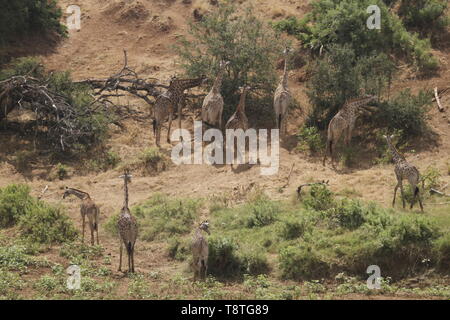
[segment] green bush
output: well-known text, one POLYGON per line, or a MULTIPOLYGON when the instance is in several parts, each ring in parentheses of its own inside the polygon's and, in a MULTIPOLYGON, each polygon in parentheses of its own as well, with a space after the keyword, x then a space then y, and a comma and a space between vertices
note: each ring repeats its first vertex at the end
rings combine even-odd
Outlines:
POLYGON ((20 217, 18 225, 21 232, 21 236, 31 241, 44 244, 61 243, 74 240, 77 236, 77 232, 72 222, 67 215, 64 214, 62 208, 49 205, 39 201, 37 201, 31 209, 26 212, 26 214, 20 217))
POLYGON ((304 197, 303 203, 307 209, 312 209, 318 211, 323 211, 331 208, 335 205, 334 196, 332 192, 324 185, 320 184, 316 184, 311 186, 310 190, 308 195, 304 197))
POLYGON ((290 217, 282 222, 280 233, 281 237, 286 240, 290 240, 295 239, 301 237, 308 231, 310 231, 311 226, 310 226, 309 222, 306 218, 302 217, 297 217, 293 216, 295 217, 290 217))
POLYGON ((167 250, 168 256, 172 259, 180 261, 184 261, 191 252, 190 244, 188 242, 184 241, 178 237, 173 237, 175 238, 170 238, 169 241, 167 250))
POLYGON ((62 35, 66 35, 66 28, 60 22, 62 15, 62 11, 57 5, 57 0, 10 0, 3 2, 0 14, 0 45, 2 45, 6 42, 13 40, 18 36, 21 36, 29 33, 38 32, 43 32, 48 33, 55 32, 62 35))
POLYGON ((329 48, 329 52, 320 59, 317 60, 310 65, 312 76, 307 85, 308 90, 307 94, 312 105, 312 108, 308 115, 306 126, 311 127, 317 126, 322 129, 326 129, 329 122, 334 115, 340 110, 347 100, 359 96, 361 87, 365 89, 367 93, 378 94, 387 88, 389 82, 395 71, 393 63, 385 53, 374 53, 368 56, 360 55, 349 45, 336 45, 332 44, 329 48))
POLYGON ((298 148, 302 151, 306 151, 307 148, 310 153, 315 153, 323 150, 325 145, 321 137, 317 127, 312 127, 302 126, 299 130, 297 134, 297 139, 298 137, 299 144, 298 148))
POLYGON ((33 207, 34 203, 34 199, 30 195, 30 188, 26 185, 17 185, 13 184, 15 185, 10 185, 0 190, 0 228, 8 227, 14 225, 18 221, 20 217, 25 215, 33 207))
POLYGON ((402 0, 399 9, 399 15, 402 19, 406 27, 418 32, 423 36, 431 37, 434 40, 438 39, 440 34, 444 33, 446 31, 446 27, 450 25, 450 19, 447 14, 448 4, 448 0, 402 0))
POLYGON ((282 277, 286 279, 302 280, 309 279, 317 279, 325 276, 328 272, 328 265, 322 259, 316 251, 310 247, 301 245, 302 246, 290 246, 280 249, 279 258, 280 269, 282 273, 282 277))
POLYGON ((245 8, 242 14, 237 13, 237 5, 230 1, 219 2, 217 8, 205 15, 202 21, 190 23, 189 33, 188 37, 181 37, 175 49, 181 58, 182 66, 189 76, 198 76, 205 74, 210 80, 211 85, 215 78, 218 70, 218 61, 223 60, 231 61, 223 77, 222 88, 222 95, 224 99, 224 119, 228 119, 234 111, 239 100, 238 88, 243 85, 249 85, 257 90, 260 95, 249 95, 247 103, 248 109, 246 114, 257 114, 259 118, 267 117, 272 118, 272 106, 273 100, 272 95, 276 85, 277 77, 275 70, 275 62, 281 54, 283 49, 283 43, 273 30, 255 16, 250 8, 245 8))
POLYGON ((350 229, 356 229, 360 227, 366 220, 366 214, 365 209, 359 201, 343 199, 332 212, 333 217, 337 220, 338 224, 342 227, 350 229))
POLYGON ((250 214, 247 221, 247 226, 250 228, 257 227, 261 227, 269 225, 275 221, 280 210, 276 203, 264 196, 258 198, 248 205, 249 210, 250 214))
POLYGON ((450 234, 448 233, 447 232, 444 236, 436 240, 434 244, 433 251, 437 258, 436 259, 437 265, 445 271, 448 271, 448 267, 450 264, 450 234))
POLYGON ((332 52, 331 44, 350 45, 357 56, 368 56, 383 52, 392 52, 400 58, 406 56, 424 71, 434 71, 438 66, 437 60, 430 54, 430 41, 426 39, 420 39, 416 34, 408 32, 400 19, 380 0, 318 0, 311 3, 312 9, 301 21, 294 18, 276 23, 275 28, 295 35, 302 43, 304 47, 317 52, 324 46, 326 51, 332 52), (381 11, 381 29, 375 31, 367 28, 366 22, 370 15, 366 10, 371 5, 377 5, 381 11))
POLYGON ((421 90, 417 96, 412 95, 410 89, 406 89, 400 93, 389 102, 384 102, 379 104, 379 111, 376 116, 376 122, 381 126, 391 130, 402 130, 403 138, 416 137, 424 134, 427 129, 426 114, 428 110, 427 106, 431 105, 431 97, 430 93, 422 91, 421 90))
POLYGON ((270 270, 266 255, 262 249, 254 248, 248 248, 248 249, 240 253, 239 256, 242 272, 245 274, 254 275, 265 274, 269 272, 270 270))
POLYGON ((208 240, 209 253, 208 260, 208 273, 216 277, 221 278, 226 278, 233 277, 239 275, 242 269, 240 260, 237 252, 238 248, 237 244, 232 240, 228 238, 222 237, 211 236, 208 240))

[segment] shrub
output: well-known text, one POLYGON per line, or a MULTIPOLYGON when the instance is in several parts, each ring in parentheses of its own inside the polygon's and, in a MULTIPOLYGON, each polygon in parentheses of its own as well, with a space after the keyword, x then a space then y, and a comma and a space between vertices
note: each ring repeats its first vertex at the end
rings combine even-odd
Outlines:
POLYGON ((68 171, 67 166, 64 165, 60 163, 59 162, 56 166, 56 173, 59 179, 62 180, 68 177, 68 171))
POLYGON ((297 136, 299 142, 299 146, 298 148, 302 151, 306 151, 308 149, 310 153, 315 153, 324 149, 324 143, 318 131, 317 127, 310 127, 304 126, 299 129, 297 136))
POLYGON ((172 259, 180 261, 184 261, 189 253, 191 252, 190 249, 190 245, 186 242, 177 237, 169 239, 169 242, 167 250, 168 256, 172 259))
POLYGON ((26 213, 19 218, 19 228, 21 232, 21 236, 33 242, 36 242, 44 244, 61 243, 68 241, 73 241, 77 236, 77 232, 68 216, 64 214, 61 208, 52 206, 39 201, 37 201, 26 213))
POLYGON ((328 266, 314 250, 310 247, 305 246, 301 246, 289 246, 281 249, 279 255, 279 263, 283 278, 289 279, 300 280, 324 277, 328 271, 328 266))
POLYGON ((417 96, 411 94, 410 89, 406 89, 397 96, 388 102, 379 103, 379 111, 376 116, 376 123, 390 130, 402 130, 403 138, 416 137, 424 134, 428 127, 426 121, 427 106, 431 104, 431 97, 429 93, 422 91, 421 90, 417 96))
POLYGON ((17 185, 13 184, 15 185, 10 185, 0 190, 0 228, 8 227, 14 225, 18 221, 20 217, 25 215, 30 209, 34 203, 34 199, 30 195, 30 188, 26 185, 17 185))
MULTIPOLYGON (((272 115, 272 94, 275 88, 277 77, 275 71, 275 61, 281 54, 283 45, 279 37, 252 13, 250 8, 246 8, 242 14, 237 13, 235 4, 231 1, 219 2, 217 8, 204 17, 201 22, 191 22, 188 37, 182 37, 175 49, 181 58, 182 66, 189 76, 199 76, 204 73, 210 80, 210 84, 215 79, 218 69, 218 61, 223 59, 231 61, 223 77, 222 92, 224 100, 224 118, 228 119, 234 111, 239 100, 238 87, 245 84, 257 89, 261 93, 260 98, 250 95, 247 102, 248 108, 257 107, 254 112, 261 118, 272 115)), ((247 113, 252 114, 250 108, 247 113)))
POLYGON ((434 252, 437 258, 436 260, 438 266, 447 272, 446 267, 447 269, 450 264, 450 234, 448 233, 442 237, 436 240, 433 247, 434 252))
POLYGON ((450 23, 450 19, 446 13, 448 6, 448 2, 445 0, 402 0, 398 12, 406 27, 418 32, 423 36, 431 37, 434 40, 438 39, 440 34, 444 33, 447 27, 450 23))
POLYGON ((438 66, 437 61, 430 53, 430 42, 426 39, 421 39, 415 34, 408 32, 400 19, 380 0, 363 0, 359 1, 349 0, 334 1, 326 0, 312 1, 312 10, 301 21, 291 17, 289 21, 278 22, 275 26, 278 30, 288 31, 302 41, 303 46, 317 52, 324 46, 327 51, 332 52, 331 45, 335 44, 342 45, 349 45, 358 56, 368 56, 382 52, 392 51, 401 57, 406 55, 424 71, 436 70, 438 66), (371 5, 377 5, 381 11, 381 29, 375 32, 367 28, 366 22, 370 14, 365 10, 371 5))
POLYGON ((332 192, 324 185, 320 184, 316 184, 311 186, 309 193, 306 197, 304 197, 303 203, 306 208, 313 209, 319 211, 323 211, 332 208, 335 204, 334 200, 334 196, 332 192))
POLYGON ((139 159, 143 164, 146 169, 151 169, 155 171, 157 171, 164 170, 167 160, 166 156, 157 148, 151 147, 153 148, 148 148, 143 151, 139 156, 139 159))
POLYGON ((247 226, 251 228, 254 227, 262 227, 268 225, 272 223, 277 219, 277 215, 279 212, 279 208, 277 204, 272 201, 265 196, 264 196, 257 199, 250 204, 249 205, 250 216, 247 221, 247 226))
POLYGON ((337 220, 338 224, 342 227, 350 229, 356 229, 360 227, 366 220, 365 216, 366 214, 365 209, 362 204, 358 201, 343 199, 332 212, 333 217, 337 220))
POLYGON ((13 40, 15 37, 38 31, 48 33, 55 32, 62 35, 66 35, 66 29, 60 22, 62 15, 61 9, 57 5, 56 0, 44 1, 22 0, 9 0, 11 1, 4 2, 0 14, 0 44, 13 40))
POLYGON ((359 90, 363 87, 367 93, 377 94, 383 91, 389 85, 389 79, 394 75, 394 65, 390 59, 383 53, 374 53, 368 56, 360 56, 350 45, 336 45, 330 45, 329 53, 320 59, 310 65, 313 75, 307 85, 308 90, 307 94, 312 105, 312 108, 308 116, 306 125, 310 127, 315 126, 325 129, 328 123, 331 119, 342 107, 347 100, 360 95, 359 90))
POLYGON ((308 220, 302 217, 290 217, 282 222, 281 230, 280 231, 280 235, 283 239, 288 240, 290 240, 298 238, 302 236, 306 232, 310 230, 310 225, 308 220))
POLYGON ((241 269, 241 262, 238 256, 237 251, 238 247, 236 243, 232 240, 228 238, 222 237, 211 236, 208 240, 209 253, 208 260, 208 273, 214 276, 222 278, 226 278, 235 276, 240 274, 241 269))
POLYGON ((242 272, 246 274, 255 275, 264 274, 269 272, 270 268, 267 259, 266 255, 262 249, 254 248, 250 248, 245 251, 240 253, 239 258, 241 266, 242 272))

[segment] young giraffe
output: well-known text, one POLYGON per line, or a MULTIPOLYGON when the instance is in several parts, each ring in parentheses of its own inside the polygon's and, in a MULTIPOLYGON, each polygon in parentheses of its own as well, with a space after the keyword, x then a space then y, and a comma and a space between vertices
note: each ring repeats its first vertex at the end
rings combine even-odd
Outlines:
POLYGON ((119 267, 118 271, 122 271, 121 269, 122 263, 122 259, 123 245, 125 245, 127 251, 128 261, 128 272, 134 273, 134 248, 138 233, 138 228, 136 219, 132 216, 130 211, 128 207, 128 185, 131 181, 131 177, 127 169, 124 174, 119 177, 124 179, 124 203, 122 208, 120 214, 118 222, 118 227, 120 239, 120 258, 119 267))
POLYGON ((170 133, 173 115, 176 108, 178 113, 178 122, 180 130, 181 128, 181 115, 182 101, 184 98, 184 91, 191 88, 201 85, 207 78, 202 75, 201 77, 193 79, 182 79, 172 78, 168 90, 157 97, 154 107, 154 113, 153 128, 156 144, 160 148, 160 139, 162 123, 169 116, 169 121, 167 137, 167 142, 170 143, 170 133))
MULTIPOLYGON (((245 111, 245 102, 247 91, 251 89, 250 86, 244 86, 239 88, 241 92, 240 99, 239 103, 235 112, 230 118, 226 124, 224 129, 232 129, 234 130, 241 129, 245 132, 247 130, 249 126, 248 119, 246 116, 245 111)), ((232 162, 231 164, 231 170, 232 168, 232 162)), ((226 154, 226 152, 223 153, 226 154)))
POLYGON ((277 128, 280 130, 280 135, 284 135, 287 133, 286 118, 287 113, 289 105, 292 99, 290 91, 288 87, 288 74, 287 65, 288 55, 291 49, 287 48, 283 51, 285 57, 284 62, 284 70, 283 75, 274 95, 274 108, 277 128))
POLYGON ((63 199, 70 195, 73 195, 77 197, 82 200, 81 206, 80 210, 82 218, 82 241, 84 244, 85 226, 85 219, 87 215, 91 234, 91 245, 94 245, 94 232, 95 230, 97 241, 97 245, 99 244, 98 231, 98 226, 100 210, 91 198, 89 194, 80 190, 75 189, 66 187, 64 192, 63 199))
POLYGON ((329 151, 331 159, 333 165, 333 145, 335 146, 342 134, 345 134, 345 144, 349 145, 352 135, 356 120, 361 107, 365 106, 376 99, 376 96, 363 94, 365 96, 354 99, 347 101, 342 108, 331 120, 328 126, 327 139, 325 154, 323 160, 323 165, 325 165, 326 158, 329 151))
POLYGON ((394 170, 397 180, 397 184, 394 190, 394 196, 392 205, 394 206, 395 204, 397 189, 400 187, 403 206, 405 209, 405 200, 403 186, 403 180, 406 179, 408 180, 411 186, 414 193, 414 196, 411 202, 410 210, 412 209, 415 203, 416 198, 418 198, 421 210, 423 213, 423 207, 421 199, 418 185, 420 180, 420 173, 416 167, 408 163, 404 157, 400 154, 392 143, 393 136, 384 136, 387 142, 389 148, 392 154, 393 160, 395 164, 395 168, 394 170))
POLYGON ((222 83, 223 75, 225 68, 229 65, 230 61, 221 61, 219 65, 219 70, 216 78, 210 92, 208 94, 203 101, 201 118, 204 123, 212 126, 217 125, 222 131, 222 116, 224 103, 223 98, 220 92, 222 83))
POLYGON ((208 266, 208 257, 209 251, 207 239, 203 236, 202 231, 204 231, 210 235, 209 229, 209 225, 208 221, 203 221, 199 226, 196 231, 194 235, 192 246, 193 261, 194 275, 194 282, 198 277, 198 276, 202 279, 206 278, 208 266))

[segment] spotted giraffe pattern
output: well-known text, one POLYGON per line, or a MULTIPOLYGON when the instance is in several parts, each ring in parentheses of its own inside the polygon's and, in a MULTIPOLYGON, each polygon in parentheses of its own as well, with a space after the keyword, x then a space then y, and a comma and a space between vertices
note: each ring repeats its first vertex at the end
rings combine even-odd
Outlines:
POLYGON ((127 252, 128 260, 128 272, 134 273, 134 248, 138 233, 138 227, 136 219, 131 213, 128 206, 128 183, 132 181, 128 171, 125 171, 124 175, 120 177, 124 179, 124 203, 122 208, 120 214, 118 222, 118 227, 120 239, 120 252, 119 271, 121 271, 123 246, 125 246, 127 252))
POLYGON ((167 136, 167 142, 170 143, 170 134, 173 115, 176 108, 178 115, 178 125, 181 130, 181 110, 184 99, 184 91, 191 88, 201 85, 206 79, 205 75, 194 79, 182 79, 172 78, 168 90, 164 93, 157 97, 154 107, 153 131, 154 131, 156 145, 160 147, 160 137, 162 124, 168 116, 169 118, 169 124, 167 136))
POLYGON ((333 163, 333 148, 337 143, 342 135, 344 135, 345 143, 347 145, 349 145, 352 135, 353 131, 360 108, 368 104, 376 99, 376 96, 370 95, 365 95, 365 96, 347 101, 339 112, 333 117, 328 126, 326 149, 323 161, 323 165, 325 165, 326 157, 329 152, 331 159, 333 163))
POLYGON ((194 274, 194 282, 199 276, 202 280, 206 278, 208 266, 208 258, 209 252, 207 239, 203 236, 202 230, 209 234, 209 225, 208 221, 203 221, 198 227, 194 235, 192 245, 193 264, 194 274))
POLYGON ((285 57, 284 62, 284 71, 279 84, 275 91, 274 98, 274 108, 276 123, 277 128, 280 130, 280 135, 285 135, 287 131, 286 118, 289 105, 292 99, 291 93, 288 87, 288 72, 287 65, 288 55, 290 50, 287 47, 283 52, 285 57))
POLYGON ((91 236, 91 245, 94 245, 94 232, 96 233, 97 245, 99 244, 98 229, 100 211, 98 207, 91 198, 89 194, 83 191, 72 188, 66 187, 64 192, 63 199, 70 195, 73 195, 77 197, 82 200, 80 211, 82 219, 82 241, 84 244, 85 230, 85 221, 86 215, 88 218, 88 222, 90 230, 91 236))
POLYGON ((423 212, 423 207, 420 195, 420 191, 418 186, 420 179, 420 174, 417 168, 409 163, 407 161, 397 150, 393 144, 392 141, 393 136, 384 136, 387 142, 389 148, 391 152, 393 161, 394 161, 395 165, 394 171, 397 179, 397 184, 394 190, 394 196, 392 205, 395 206, 396 194, 399 187, 400 187, 403 206, 405 209, 405 201, 403 185, 403 180, 407 179, 410 184, 414 194, 411 204, 410 209, 412 209, 414 205, 417 197, 421 209, 423 212))

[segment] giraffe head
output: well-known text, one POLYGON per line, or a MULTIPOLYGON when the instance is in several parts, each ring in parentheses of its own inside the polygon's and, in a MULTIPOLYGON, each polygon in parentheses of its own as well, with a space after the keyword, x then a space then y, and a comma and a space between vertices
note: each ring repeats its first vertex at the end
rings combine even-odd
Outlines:
POLYGON ((293 51, 293 49, 289 47, 286 46, 284 50, 283 49, 283 54, 286 55, 287 55, 293 51))
POLYGON ((230 63, 230 61, 225 60, 221 60, 219 64, 219 66, 221 69, 227 67, 230 63))
POLYGON ((392 139, 396 136, 392 135, 383 135, 383 136, 390 145, 392 143, 392 139))
POLYGON ((124 173, 125 174, 118 177, 125 180, 124 181, 126 180, 127 183, 131 183, 131 181, 132 175, 129 174, 129 170, 127 169, 125 169, 124 173))
POLYGON ((240 86, 239 88, 239 92, 242 93, 246 92, 252 89, 251 88, 251 87, 247 85, 243 85, 245 86, 240 86))
POLYGON ((65 190, 65 191, 63 195, 63 199, 64 199, 68 196, 70 195, 69 190, 69 189, 66 185, 65 190))
POLYGON ((204 221, 199 225, 199 229, 203 230, 204 231, 209 234, 210 234, 209 227, 209 222, 206 220, 204 221))

